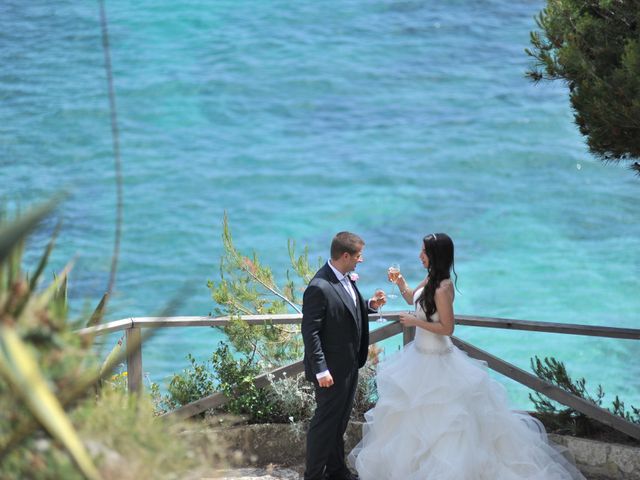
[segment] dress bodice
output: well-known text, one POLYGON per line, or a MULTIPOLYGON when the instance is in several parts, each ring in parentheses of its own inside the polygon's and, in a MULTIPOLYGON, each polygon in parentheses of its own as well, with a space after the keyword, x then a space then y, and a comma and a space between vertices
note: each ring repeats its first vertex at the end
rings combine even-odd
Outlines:
MULTIPOLYGON (((451 352, 453 346, 449 337, 431 332, 416 326, 416 333, 414 343, 416 349, 422 353, 431 354, 445 354, 451 352)), ((419 320, 427 321, 426 315, 422 307, 418 301, 423 289, 417 289, 414 295, 415 314, 419 320)), ((429 321, 435 323, 439 322, 439 315, 437 311, 431 316, 429 321)))

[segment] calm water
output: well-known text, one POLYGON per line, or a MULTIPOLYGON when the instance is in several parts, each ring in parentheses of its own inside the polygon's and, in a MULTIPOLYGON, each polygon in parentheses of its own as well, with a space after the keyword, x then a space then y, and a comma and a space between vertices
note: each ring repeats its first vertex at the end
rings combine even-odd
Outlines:
MULTIPOLYGON (((218 277, 222 213, 228 211, 236 244, 248 253, 254 248, 282 279, 288 266, 287 238, 309 246, 312 258, 326 257, 329 240, 336 231, 349 228, 367 239, 366 262, 359 268, 361 290, 384 286, 388 263, 399 262, 406 277, 415 283, 424 275, 417 257, 422 236, 432 231, 448 231, 456 243, 459 294, 455 306, 457 313, 639 328, 640 228, 637 206, 639 180, 622 167, 605 166, 590 156, 572 120, 566 89, 560 84, 532 85, 523 77, 530 60, 523 52, 543 1, 478 0, 431 2, 385 0, 308 2, 218 1, 131 2, 107 1, 122 145, 125 200, 122 252, 117 290, 108 319, 155 314, 187 284, 190 295, 184 298, 178 314, 205 315, 214 307, 205 283, 218 277)), ((58 212, 65 225, 51 267, 52 272, 77 254, 70 291, 76 313, 97 302, 106 287, 113 241, 115 192, 108 108, 97 2, 2 0, 0 8, 0 197, 10 205, 35 203, 66 187, 73 195, 58 212)), ((572 374, 586 377, 593 390, 600 382, 607 392, 640 406, 639 342, 531 333, 507 332, 459 327, 456 334, 527 369, 531 355, 552 355, 566 361, 572 374)), ((144 369, 155 382, 185 367, 188 351, 203 360, 222 337, 211 329, 165 331, 144 348, 144 369)), ((31 264, 51 231, 53 219, 32 240, 28 257, 31 264)), ((527 390, 505 383, 517 405, 527 405, 527 390)))

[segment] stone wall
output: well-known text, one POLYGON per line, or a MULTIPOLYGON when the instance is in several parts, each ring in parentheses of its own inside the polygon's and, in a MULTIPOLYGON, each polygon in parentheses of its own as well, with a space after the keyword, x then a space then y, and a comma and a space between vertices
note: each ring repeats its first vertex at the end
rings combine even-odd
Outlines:
MULTIPOLYGON (((274 464, 294 466, 304 464, 306 426, 302 424, 263 424, 259 425, 249 425, 215 430, 232 448, 242 453, 246 465, 261 465, 274 464)), ((575 460, 578 467, 590 480, 640 480, 640 448, 566 436, 550 435, 552 441, 566 447, 575 460)), ((349 425, 345 438, 345 451, 350 451, 361 438, 362 423, 353 422, 349 425)))
POLYGON ((592 479, 609 479, 640 480, 640 447, 635 447, 568 436, 549 435, 550 440, 557 444, 566 446, 574 457, 576 464, 585 475, 592 479))

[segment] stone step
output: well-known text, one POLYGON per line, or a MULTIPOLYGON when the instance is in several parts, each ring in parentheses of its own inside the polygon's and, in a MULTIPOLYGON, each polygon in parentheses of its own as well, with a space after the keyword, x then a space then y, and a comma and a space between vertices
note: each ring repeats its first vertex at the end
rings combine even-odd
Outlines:
POLYGON ((211 480, 215 479, 234 480, 303 480, 303 467, 295 467, 297 468, 270 465, 270 466, 259 468, 252 468, 254 467, 223 470, 218 472, 213 476, 211 480))

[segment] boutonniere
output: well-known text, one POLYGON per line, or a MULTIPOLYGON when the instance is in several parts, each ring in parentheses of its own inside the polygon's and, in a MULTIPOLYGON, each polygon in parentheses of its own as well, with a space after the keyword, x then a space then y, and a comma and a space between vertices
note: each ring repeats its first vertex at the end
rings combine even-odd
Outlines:
POLYGON ((359 275, 357 273, 353 272, 352 272, 348 274, 351 281, 355 282, 359 279, 359 275))

